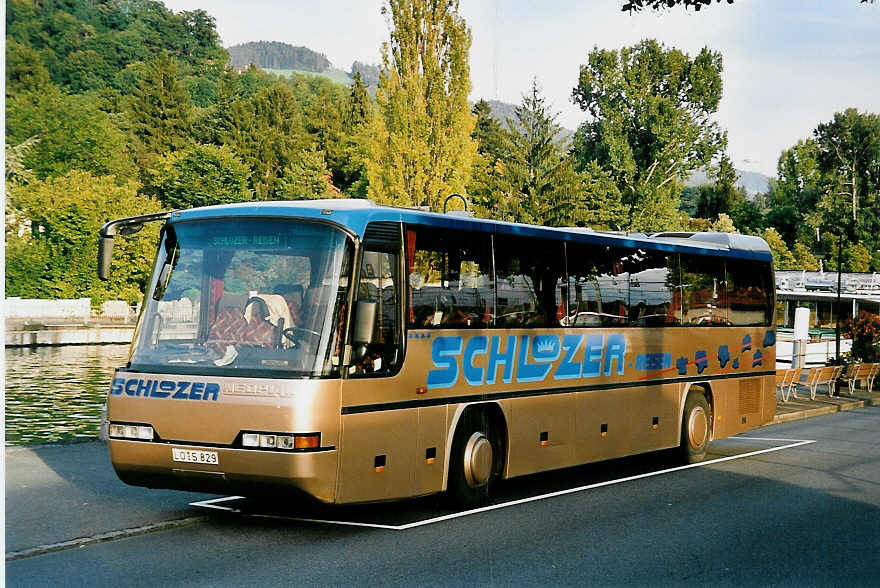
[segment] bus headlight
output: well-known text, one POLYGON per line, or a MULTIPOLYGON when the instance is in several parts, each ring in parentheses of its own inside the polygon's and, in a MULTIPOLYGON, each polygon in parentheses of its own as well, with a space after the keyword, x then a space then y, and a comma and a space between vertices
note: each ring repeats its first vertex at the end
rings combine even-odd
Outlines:
POLYGON ((146 441, 152 441, 154 437, 154 432, 152 427, 148 425, 110 423, 109 428, 109 437, 114 438, 128 439, 146 441))

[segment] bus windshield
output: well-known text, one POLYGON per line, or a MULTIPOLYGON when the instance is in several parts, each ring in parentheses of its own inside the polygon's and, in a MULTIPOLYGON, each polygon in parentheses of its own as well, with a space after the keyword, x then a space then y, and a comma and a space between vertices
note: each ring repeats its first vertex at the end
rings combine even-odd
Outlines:
POLYGON ((330 377, 339 373, 341 339, 350 274, 351 242, 341 230, 316 222, 255 218, 240 218, 183 222, 166 225, 135 339, 130 367, 147 371, 240 375, 261 375, 269 371, 280 377, 330 377))

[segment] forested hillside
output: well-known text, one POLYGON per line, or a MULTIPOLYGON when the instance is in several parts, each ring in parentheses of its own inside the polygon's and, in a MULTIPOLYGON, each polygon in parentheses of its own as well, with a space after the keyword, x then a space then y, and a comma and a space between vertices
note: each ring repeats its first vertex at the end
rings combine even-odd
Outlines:
POLYGON ((330 68, 331 64, 327 57, 308 48, 275 41, 257 41, 232 46, 228 48, 231 65, 235 67, 247 67, 251 65, 261 68, 280 69, 284 70, 289 69, 316 72, 322 72, 330 68))
POLYGON ((109 219, 160 210, 246 200, 350 195, 365 197, 367 184, 356 139, 372 109, 363 83, 348 88, 317 77, 294 75, 288 80, 253 69, 237 74, 229 65, 228 54, 220 45, 213 18, 202 10, 173 14, 160 3, 147 0, 46 2, 36 5, 28 0, 11 0, 7 4, 6 83, 7 206, 6 213, 6 296, 115 298, 138 299, 153 252, 155 232, 119 241, 112 281, 105 283, 95 277, 96 238, 98 227, 109 219))

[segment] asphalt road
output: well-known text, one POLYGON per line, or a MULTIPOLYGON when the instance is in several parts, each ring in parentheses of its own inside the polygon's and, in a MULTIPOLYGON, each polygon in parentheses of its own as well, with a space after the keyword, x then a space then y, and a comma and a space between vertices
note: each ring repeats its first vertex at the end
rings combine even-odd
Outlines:
POLYGON ((770 427, 712 445, 713 458, 732 458, 695 468, 675 469, 667 455, 644 456, 510 481, 500 486, 492 509, 466 515, 447 510, 434 499, 343 509, 305 510, 297 504, 220 501, 248 514, 227 513, 192 506, 188 503, 216 497, 126 487, 119 482, 99 454, 107 450, 99 443, 7 451, 6 579, 9 586, 66 586, 457 585, 822 585, 877 586, 880 581, 880 407, 874 406, 770 427), (94 543, 31 556, 27 549, 93 534, 94 543), (138 527, 150 532, 113 535, 113 531, 138 527), (762 453, 756 452, 795 444, 795 439, 815 442, 762 453), (337 522, 304 522, 303 517, 326 519, 337 522), (160 531, 165 521, 177 521, 160 531))

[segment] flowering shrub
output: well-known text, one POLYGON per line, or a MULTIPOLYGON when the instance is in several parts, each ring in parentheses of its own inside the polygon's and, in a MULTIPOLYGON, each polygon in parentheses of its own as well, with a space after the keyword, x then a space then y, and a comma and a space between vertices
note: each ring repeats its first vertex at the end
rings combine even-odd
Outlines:
POLYGON ((847 336, 852 338, 852 356, 856 359, 863 362, 875 362, 880 361, 880 316, 866 311, 861 311, 855 321, 847 321, 843 331, 847 336))

